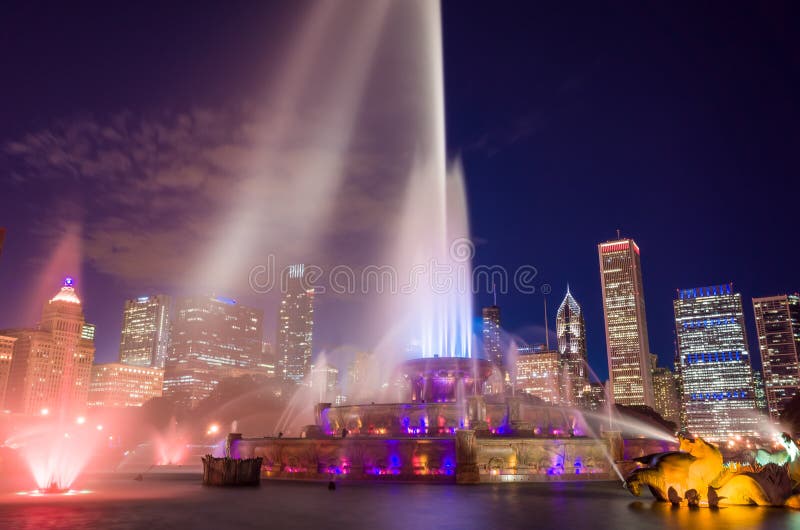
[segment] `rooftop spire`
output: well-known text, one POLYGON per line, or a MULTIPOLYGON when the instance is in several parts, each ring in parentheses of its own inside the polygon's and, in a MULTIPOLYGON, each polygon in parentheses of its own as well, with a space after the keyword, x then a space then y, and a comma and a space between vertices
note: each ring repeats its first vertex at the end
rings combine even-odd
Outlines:
POLYGON ((67 276, 63 281, 61 289, 50 301, 51 303, 56 302, 65 302, 77 304, 82 303, 75 293, 74 284, 74 280, 71 276, 67 276))

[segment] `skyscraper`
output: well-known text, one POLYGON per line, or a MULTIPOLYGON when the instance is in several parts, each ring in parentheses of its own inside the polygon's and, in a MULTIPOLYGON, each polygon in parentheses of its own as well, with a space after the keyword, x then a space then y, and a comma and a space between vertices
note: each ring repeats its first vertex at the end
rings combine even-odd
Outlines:
POLYGON ((586 342, 584 317, 580 306, 574 298, 567 286, 567 292, 557 311, 556 320, 556 330, 558 342, 558 349, 561 355, 563 368, 563 396, 568 405, 576 405, 580 404, 585 389, 588 383, 586 342))
POLYGON ((650 365, 649 348, 639 248, 632 239, 621 239, 598 244, 610 382, 612 386, 614 402, 624 405, 645 405, 653 407, 654 403, 650 365))
POLYGON ((756 436, 758 422, 748 344, 740 294, 732 292, 732 283, 705 287, 679 290, 673 303, 674 309, 678 352, 680 357, 683 394, 682 398, 686 411, 686 427, 690 433, 707 439, 718 440, 734 435, 756 436))
POLYGON ((221 379, 240 374, 242 369, 255 369, 262 357, 263 337, 263 311, 238 304, 235 300, 219 297, 198 296, 181 299, 176 303, 172 334, 172 343, 165 367, 164 384, 164 395, 185 406, 193 406, 210 394, 221 379))
POLYGON ((794 294, 757 298, 753 299, 756 326, 764 376, 763 380, 769 414, 772 420, 777 421, 789 400, 800 391, 800 295, 794 294))
POLYGON ((169 313, 171 301, 167 295, 155 295, 126 300, 124 308, 119 357, 121 363, 131 365, 156 367, 163 368, 167 357, 170 340, 170 317, 169 313))
POLYGON ((80 299, 76 295, 73 278, 67 277, 58 293, 44 305, 41 320, 37 328, 8 330, 0 334, 16 338, 6 394, 6 409, 25 414, 55 414, 66 416, 83 413, 86 407, 94 352, 94 342, 86 336, 88 330, 94 327, 86 325, 80 299))
POLYGON ((657 366, 657 355, 651 353, 652 363, 652 375, 654 391, 654 409, 665 419, 674 423, 677 429, 680 429, 681 423, 681 410, 679 389, 673 372, 667 368, 657 366))
POLYGON ((482 308, 482 334, 484 349, 489 360, 499 367, 503 368, 504 358, 501 342, 500 313, 500 309, 497 305, 493 305, 482 308))
POLYGON ((314 296, 314 289, 308 287, 305 275, 305 268, 303 263, 289 266, 284 292, 279 311, 278 342, 278 355, 284 380, 301 383, 310 372, 312 355, 314 312, 313 304, 314 296))
POLYGON ((13 337, 4 336, 0 335, 0 408, 4 407, 6 390, 10 373, 11 365, 13 356, 14 344, 17 339, 13 337))

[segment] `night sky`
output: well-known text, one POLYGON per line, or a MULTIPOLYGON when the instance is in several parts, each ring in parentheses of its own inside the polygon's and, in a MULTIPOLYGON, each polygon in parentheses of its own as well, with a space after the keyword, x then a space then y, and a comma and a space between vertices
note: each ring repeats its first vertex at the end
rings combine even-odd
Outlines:
MULTIPOLYGON (((672 301, 676 288, 732 282, 743 295, 751 345, 756 348, 751 297, 797 291, 800 248, 795 244, 800 110, 800 8, 792 2, 581 3, 479 2, 445 0, 443 8, 447 149, 463 160, 477 264, 537 267, 539 284, 553 287, 548 302, 551 324, 567 283, 586 314, 590 363, 603 378, 607 371, 596 244, 621 234, 634 238, 641 248, 650 343, 663 364, 671 364, 674 351, 672 301)), ((245 123, 283 76, 289 48, 311 6, 306 2, 165 3, 22 2, 6 6, 0 23, 0 179, 0 225, 8 229, 0 265, 0 328, 35 324, 42 302, 55 292, 64 273, 76 274, 88 321, 97 323, 97 360, 116 359, 124 298, 161 291, 177 294, 199 288, 179 281, 189 259, 202 260, 215 240, 195 236, 215 230, 228 205, 203 193, 220 179, 195 161, 220 145, 218 164, 238 160, 233 146, 249 145, 245 123), (126 158, 135 148, 143 151, 153 167, 142 167, 126 158), (151 130, 158 143, 118 132, 151 130), (148 181, 135 175, 160 175, 148 181)), ((542 296, 511 293, 499 297, 504 328, 530 341, 543 341, 542 296)), ((336 301, 320 300, 315 347, 327 349, 348 340, 336 301)), ((229 293, 264 309, 268 336, 275 327, 276 297, 254 298, 240 291, 229 293)), ((367 193, 356 209, 365 223, 380 204, 380 193, 367 193)), ((328 72, 323 68, 305 90, 308 101, 320 97, 328 72)), ((319 248, 343 238, 354 248, 350 219, 319 248)), ((302 130, 291 144, 296 151, 306 147, 302 130)), ((491 295, 479 292, 476 306, 490 303, 491 295)), ((415 83, 389 85, 412 94, 415 83)), ((332 56, 325 61, 334 76, 339 65, 332 56)), ((386 102, 396 97, 385 85, 380 92, 386 102)), ((369 108, 381 108, 374 86, 369 108)), ((384 60, 379 68, 390 72, 395 63, 384 60)), ((263 208, 279 210, 279 199, 263 208)), ((305 259, 298 251, 286 259, 305 259)))

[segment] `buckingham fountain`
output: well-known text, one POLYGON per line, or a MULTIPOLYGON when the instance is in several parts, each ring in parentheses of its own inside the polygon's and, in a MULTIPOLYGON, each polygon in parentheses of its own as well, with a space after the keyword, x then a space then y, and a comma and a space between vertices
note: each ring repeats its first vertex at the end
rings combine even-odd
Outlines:
POLYGON ((410 107, 403 114, 413 124, 411 138, 399 141, 408 167, 393 227, 384 252, 385 261, 404 277, 408 271, 423 270, 413 288, 382 299, 377 313, 392 315, 390 337, 374 350, 373 361, 354 404, 306 403, 306 409, 314 408, 313 421, 304 427, 300 436, 243 437, 239 432, 229 434, 226 451, 231 458, 261 458, 264 478, 301 479, 327 478, 332 475, 347 479, 451 481, 469 483, 502 481, 623 480, 616 462, 623 459, 626 448, 619 432, 588 423, 580 409, 552 406, 529 397, 486 392, 487 381, 498 368, 482 357, 481 348, 473 333, 473 271, 471 262, 475 250, 470 238, 465 185, 460 163, 448 160, 445 145, 443 74, 440 7, 436 1, 395 2, 382 16, 392 16, 385 39, 403 58, 396 62, 413 73, 414 89, 402 99, 410 107))
POLYGON ((793 489, 800 480, 797 448, 789 435, 779 438, 787 450, 776 458, 779 463, 726 463, 719 448, 701 439, 683 438, 635 425, 636 421, 615 417, 611 406, 607 415, 589 413, 573 406, 552 405, 526 395, 497 391, 496 368, 487 358, 473 335, 473 272, 471 262, 475 250, 470 240, 465 184, 460 163, 448 161, 445 146, 444 92, 440 9, 437 1, 410 1, 370 4, 374 17, 370 16, 386 46, 398 54, 385 62, 405 71, 384 85, 398 90, 395 98, 379 97, 381 106, 388 100, 407 106, 393 117, 411 122, 411 138, 403 137, 401 127, 393 127, 393 137, 407 169, 394 224, 386 243, 385 258, 395 271, 424 271, 412 288, 383 300, 374 312, 393 316, 389 338, 375 348, 370 367, 351 405, 312 401, 310 393, 299 393, 292 399, 306 401, 301 408, 314 410, 296 436, 246 437, 236 431, 226 435, 225 458, 204 458, 206 483, 259 484, 260 479, 454 482, 460 484, 504 482, 616 481, 637 496, 647 487, 657 499, 691 507, 743 504, 800 506, 793 489))

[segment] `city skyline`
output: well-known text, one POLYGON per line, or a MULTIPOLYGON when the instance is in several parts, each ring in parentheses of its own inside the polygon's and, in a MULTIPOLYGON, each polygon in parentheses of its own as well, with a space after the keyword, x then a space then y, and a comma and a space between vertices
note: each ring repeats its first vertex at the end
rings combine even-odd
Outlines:
MULTIPOLYGON (((602 308, 592 247, 620 230, 648 250, 644 267, 651 348, 666 366, 673 356, 672 291, 680 286, 732 280, 746 299, 797 291, 792 249, 784 247, 774 226, 789 226, 791 189, 795 163, 786 153, 798 110, 790 104, 795 85, 768 65, 780 60, 787 37, 773 35, 769 14, 752 8, 724 8, 725 17, 708 7, 696 7, 710 24, 688 26, 676 9, 630 6, 631 13, 610 13, 601 5, 577 16, 569 10, 526 5, 512 22, 503 13, 483 13, 476 4, 444 2, 444 58, 448 151, 463 155, 477 265, 534 265, 542 282, 558 292, 569 282, 584 309, 589 360, 602 379, 606 376, 602 308), (712 226, 729 207, 744 212, 759 202, 772 204, 773 217, 743 216, 726 221, 726 229, 705 240, 685 237, 699 226, 712 226), (519 227, 528 225, 532 207, 541 219, 558 219, 557 228, 536 224, 527 235, 536 245, 519 245, 519 227), (699 207, 677 217, 674 212, 684 201, 689 189, 699 207), (472 39, 502 23, 506 40, 472 39), (696 56, 698 62, 674 61, 666 51, 696 56), (689 44, 694 39, 718 44, 698 51, 689 44), (542 54, 525 53, 533 42, 542 54), (735 133, 719 134, 719 122, 735 133), (689 88, 681 79, 700 79, 689 88), (486 20, 486 28, 476 27, 474 20, 486 20), (592 23, 601 14, 607 25, 592 23), (769 273, 758 267, 770 262, 769 273)), ((111 32, 112 16, 82 5, 39 13, 9 13, 9 34, 36 58, 3 56, 7 71, 18 71, 25 89, 13 88, 15 97, 0 102, 2 157, 9 176, 0 201, 6 233, 0 264, 0 291, 12 302, 0 308, 3 326, 20 326, 37 319, 38 305, 24 302, 48 296, 42 277, 54 281, 74 273, 85 292, 87 315, 98 325, 97 358, 112 362, 118 351, 121 301, 162 292, 175 296, 216 292, 270 312, 279 299, 203 284, 191 290, 177 281, 186 274, 185 260, 198 259, 180 245, 201 239, 193 232, 182 238, 169 217, 151 224, 166 230, 159 238, 148 228, 132 248, 109 237, 123 227, 105 224, 108 208, 96 208, 92 196, 105 197, 90 174, 80 187, 58 180, 61 193, 37 191, 42 176, 71 174, 59 167, 32 168, 15 149, 30 148, 24 139, 51 136, 61 142, 69 136, 61 124, 77 114, 96 116, 71 132, 104 146, 90 131, 125 121, 125 111, 155 117, 172 112, 169 119, 148 121, 178 136, 177 117, 196 108, 210 110, 197 114, 225 136, 240 119, 223 111, 262 91, 263 86, 242 50, 253 49, 244 29, 264 28, 266 20, 292 20, 287 13, 266 8, 244 20, 231 13, 194 12, 192 20, 208 29, 207 40, 197 43, 194 29, 183 10, 173 6, 153 21, 144 10, 130 8, 128 29, 111 32), (193 43, 205 47, 217 42, 231 43, 208 58, 212 64, 179 74, 164 64, 163 49, 195 65, 193 43), (33 228, 41 214, 80 221, 74 231, 65 231, 88 256, 77 260, 78 251, 55 244, 65 223, 49 223, 47 231, 33 228), (132 279, 132 267, 114 260, 125 247, 142 250, 133 256, 146 269, 172 255, 161 275, 132 279), (63 70, 72 58, 88 56, 98 40, 121 54, 63 70), (42 47, 34 27, 64 36, 58 48, 42 47), (144 76, 123 64, 151 64, 158 75, 144 76), (150 36, 152 48, 129 47, 144 29, 150 36), (41 93, 46 86, 61 86, 61 91, 41 93), (243 28, 230 35, 230 26, 243 28)), ((542 304, 539 295, 498 295, 506 328, 530 341, 541 340, 542 304)), ((322 323, 340 319, 358 323, 359 312, 348 303, 319 303, 315 343, 318 351, 349 342, 344 326, 322 323)), ((354 247, 334 235, 319 248, 337 246, 337 262, 354 247)), ((277 255, 289 262, 318 260, 287 251, 277 255)), ((101 149, 109 162, 127 143, 101 149)), ((479 293, 475 307, 491 305, 491 293, 479 293)), ((178 220, 185 213, 173 204, 162 205, 178 220)), ((186 182, 203 182, 206 176, 190 172, 186 182)), ((744 308, 749 328, 754 329, 752 307, 744 308)), ((59 143, 70 155, 81 152, 67 143, 59 143)), ((137 203, 133 211, 147 215, 149 208, 137 203)), ((189 188, 187 198, 197 198, 196 188, 189 188)), ((99 167, 86 159, 85 169, 99 167)))

